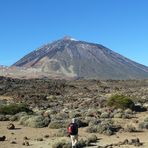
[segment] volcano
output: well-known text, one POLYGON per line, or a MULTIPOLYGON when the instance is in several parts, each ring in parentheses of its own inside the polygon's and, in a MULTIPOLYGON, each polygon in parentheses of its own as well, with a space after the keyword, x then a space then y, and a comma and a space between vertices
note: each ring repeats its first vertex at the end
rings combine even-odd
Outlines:
POLYGON ((30 68, 35 69, 39 72, 44 74, 42 75, 46 76, 56 76, 76 78, 93 79, 143 79, 148 78, 148 67, 133 61, 115 52, 100 44, 92 43, 76 40, 70 37, 65 37, 61 39, 48 44, 44 45, 41 47, 28 54, 11 66, 16 67, 30 69, 30 68))

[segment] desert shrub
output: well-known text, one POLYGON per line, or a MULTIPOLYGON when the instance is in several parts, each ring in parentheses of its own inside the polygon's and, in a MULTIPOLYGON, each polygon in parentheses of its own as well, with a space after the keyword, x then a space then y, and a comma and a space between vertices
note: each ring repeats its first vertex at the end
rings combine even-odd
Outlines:
POLYGON ((139 123, 139 128, 144 129, 148 129, 148 117, 146 118, 145 118, 143 122, 139 123))
POLYGON ((148 118, 147 116, 144 120, 144 122, 148 122, 148 118))
MULTIPOLYGON (((24 116, 29 115, 30 111, 29 113, 23 112, 21 112, 14 115, 17 117, 17 120, 21 120, 19 119, 24 116)), ((32 115, 32 112, 31 113, 32 115)))
POLYGON ((91 133, 97 133, 97 126, 90 126, 86 128, 86 132, 91 133))
POLYGON ((56 121, 51 121, 48 127, 52 129, 56 129, 65 128, 69 125, 63 120, 54 120, 56 121))
POLYGON ((88 110, 87 109, 86 116, 92 117, 96 117, 100 116, 102 110, 101 107, 98 111, 98 109, 92 109, 92 108, 88 110))
POLYGON ((52 146, 52 148, 64 148, 62 147, 67 144, 66 143, 65 141, 57 141, 59 142, 55 142, 52 146))
POLYGON ((110 116, 111 115, 107 112, 103 112, 102 114, 101 112, 100 118, 109 118, 110 116))
POLYGON ((135 126, 131 124, 127 124, 124 129, 126 132, 137 132, 137 130, 135 126))
POLYGON ((133 111, 131 109, 127 109, 123 112, 126 114, 133 114, 133 111))
POLYGON ((73 118, 80 117, 82 116, 80 112, 76 111, 73 111, 69 112, 69 118, 73 118))
POLYGON ((60 137, 67 137, 68 136, 67 129, 66 128, 62 128, 60 129, 59 129, 55 135, 55 136, 60 137))
MULTIPOLYGON (((93 136, 88 138, 89 139, 83 140, 85 139, 80 139, 77 144, 77 148, 82 148, 88 146, 90 143, 95 142, 97 141, 97 137, 95 135, 91 135, 93 136)), ((71 148, 71 143, 67 143, 67 142, 63 140, 64 141, 59 141, 54 143, 52 146, 52 148, 71 148)))
POLYGON ((6 114, 13 115, 20 112, 30 112, 32 111, 28 108, 27 104, 22 103, 20 104, 14 104, 4 105, 0 106, 0 114, 6 114))
POLYGON ((122 118, 123 114, 124 113, 116 113, 115 115, 114 113, 114 118, 122 118))
POLYGON ((115 118, 120 118, 129 119, 133 117, 133 113, 131 109, 127 109, 124 111, 121 109, 115 109, 112 114, 111 116, 115 118))
POLYGON ((148 122, 143 122, 139 123, 139 128, 144 129, 148 129, 148 122))
POLYGON ((58 98, 54 95, 50 95, 46 97, 48 100, 49 101, 54 101, 58 98))
POLYGON ((134 117, 132 114, 125 114, 125 112, 122 116, 122 118, 126 119, 130 119, 134 117))
POLYGON ((119 95, 117 94, 112 96, 108 99, 107 103, 108 105, 108 106, 116 108, 126 109, 129 108, 133 110, 135 105, 134 106, 134 102, 129 98, 123 95, 119 95))
POLYGON ((48 126, 48 125, 50 121, 50 119, 49 118, 45 118, 42 116, 34 116, 30 117, 27 121, 27 126, 35 128, 40 128, 48 126))
POLYGON ((101 124, 101 120, 94 118, 96 119, 92 118, 93 119, 89 120, 88 124, 89 122, 89 126, 94 126, 99 124, 100 122, 101 124))
POLYGON ((80 139, 77 144, 77 146, 78 148, 82 148, 86 146, 87 145, 87 141, 86 141, 82 139, 80 139))
POLYGON ((68 119, 68 114, 63 112, 58 112, 60 113, 57 113, 54 117, 55 120, 59 120, 68 119))
POLYGON ((11 115, 13 116, 9 117, 9 120, 12 121, 17 121, 18 119, 19 118, 15 115, 11 115))
POLYGON ((67 144, 63 145, 63 148, 71 148, 71 143, 66 143, 67 144))
POLYGON ((86 132, 91 133, 98 133, 108 135, 112 135, 116 132, 120 130, 119 129, 122 127, 120 126, 114 125, 112 121, 110 120, 106 120, 108 121, 103 121, 97 125, 87 127, 86 130, 86 132))
POLYGON ((26 125, 27 118, 28 120, 30 116, 28 115, 24 115, 26 116, 22 116, 19 121, 19 124, 24 125, 26 125))
POLYGON ((50 119, 46 117, 46 118, 40 115, 41 116, 37 115, 39 116, 24 116, 21 118, 20 119, 19 123, 25 126, 27 126, 35 128, 40 128, 48 126, 48 125, 50 121, 50 119))
POLYGON ((112 135, 116 132, 122 127, 115 125, 114 125, 112 120, 105 120, 103 121, 99 124, 96 126, 96 132, 102 134, 108 135, 112 135))
POLYGON ((97 138, 98 139, 96 135, 91 135, 91 136, 87 138, 88 143, 92 143, 97 142, 97 138))
MULTIPOLYGON (((29 115, 30 114, 25 112, 21 112, 19 113, 18 113, 14 115, 7 115, 5 116, 10 116, 9 119, 11 121, 19 121, 21 117, 29 115)), ((31 112, 31 114, 32 114, 32 113, 31 112)))
POLYGON ((8 121, 10 119, 8 118, 4 115, 0 115, 0 121, 8 121))
POLYGON ((113 135, 114 131, 112 127, 112 125, 108 124, 99 124, 101 125, 97 126, 97 132, 101 134, 109 135, 113 135))
POLYGON ((53 119, 51 118, 56 119, 56 116, 57 112, 55 110, 50 109, 46 110, 44 113, 43 111, 43 116, 50 117, 51 119, 53 119))
POLYGON ((79 127, 84 127, 88 126, 88 123, 83 119, 77 118, 77 120, 76 121, 79 127))
POLYGON ((139 123, 139 128, 144 129, 148 129, 148 117, 146 117, 143 122, 139 123))

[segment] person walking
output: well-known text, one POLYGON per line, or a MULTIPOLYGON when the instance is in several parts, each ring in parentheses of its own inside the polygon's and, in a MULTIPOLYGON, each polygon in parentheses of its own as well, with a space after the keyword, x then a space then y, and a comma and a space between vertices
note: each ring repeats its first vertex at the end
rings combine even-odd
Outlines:
POLYGON ((70 136, 72 145, 72 148, 77 148, 78 138, 78 123, 77 125, 76 120, 74 117, 68 127, 68 135, 70 136))

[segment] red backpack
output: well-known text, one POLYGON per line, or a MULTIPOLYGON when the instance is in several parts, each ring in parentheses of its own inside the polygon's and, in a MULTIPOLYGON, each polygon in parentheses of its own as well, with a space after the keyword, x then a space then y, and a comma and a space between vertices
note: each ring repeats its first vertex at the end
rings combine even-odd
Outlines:
POLYGON ((68 127, 68 133, 69 135, 73 133, 74 129, 74 124, 71 123, 68 127))

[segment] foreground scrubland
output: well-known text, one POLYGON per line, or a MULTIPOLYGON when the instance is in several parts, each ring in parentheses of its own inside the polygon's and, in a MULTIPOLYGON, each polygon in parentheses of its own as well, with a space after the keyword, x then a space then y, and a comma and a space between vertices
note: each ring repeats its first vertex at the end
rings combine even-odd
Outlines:
POLYGON ((129 148, 136 147, 148 147, 148 110, 148 80, 98 80, 73 80, 69 81, 63 80, 37 79, 23 80, 0 77, 0 143, 2 148, 6 148, 13 147, 17 148, 29 146, 35 148, 47 147, 56 148, 70 148, 70 140, 67 134, 66 128, 70 122, 71 118, 75 117, 79 126, 79 140, 78 147, 96 147, 100 148, 123 147, 129 148))

